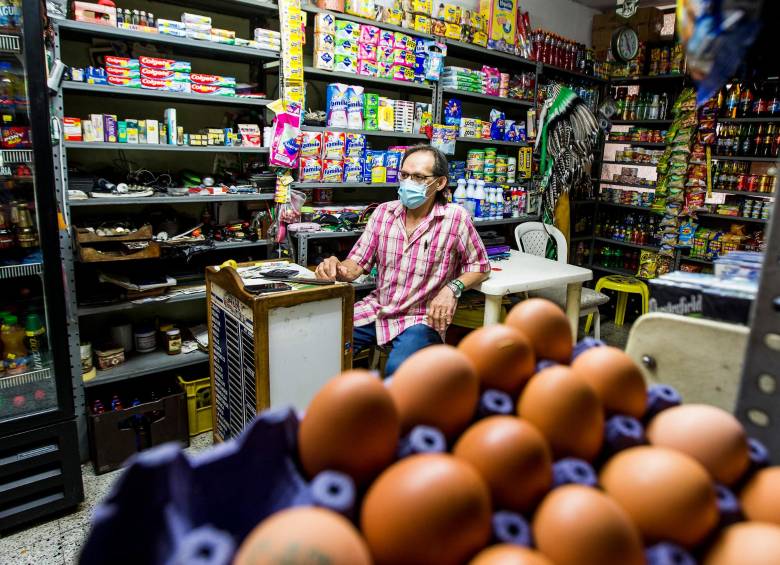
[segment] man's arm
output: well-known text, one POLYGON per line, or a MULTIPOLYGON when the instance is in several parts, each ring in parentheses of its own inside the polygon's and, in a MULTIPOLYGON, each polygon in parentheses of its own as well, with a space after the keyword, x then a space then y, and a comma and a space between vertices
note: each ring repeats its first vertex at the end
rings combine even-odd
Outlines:
POLYGON ((335 257, 330 257, 324 260, 315 270, 316 278, 330 280, 337 280, 343 282, 352 282, 363 274, 369 272, 374 261, 379 241, 378 232, 378 226, 380 218, 383 213, 383 209, 380 205, 374 212, 369 220, 363 233, 351 251, 347 259, 340 261, 335 257))
POLYGON ((329 257, 317 266, 315 273, 316 277, 320 279, 331 280, 335 280, 343 282, 352 282, 364 273, 363 268, 350 258, 340 262, 336 257, 329 257))

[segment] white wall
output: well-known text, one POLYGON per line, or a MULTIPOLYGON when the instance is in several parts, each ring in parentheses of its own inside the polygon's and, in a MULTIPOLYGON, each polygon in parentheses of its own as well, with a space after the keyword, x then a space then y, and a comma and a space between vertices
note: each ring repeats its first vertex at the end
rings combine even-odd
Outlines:
MULTIPOLYGON (((520 9, 529 12, 532 28, 542 28, 565 37, 590 46, 591 42, 592 16, 601 12, 584 6, 568 0, 519 0, 520 9)), ((445 2, 462 6, 471 10, 478 8, 480 0, 444 0, 445 2)), ((392 5, 392 0, 376 0, 376 4, 392 5)))

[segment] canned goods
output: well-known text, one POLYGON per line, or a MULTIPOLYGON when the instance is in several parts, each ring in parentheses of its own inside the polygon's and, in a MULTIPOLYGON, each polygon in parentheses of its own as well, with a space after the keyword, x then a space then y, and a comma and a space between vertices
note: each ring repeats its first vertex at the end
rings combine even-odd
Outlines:
POLYGON ((477 170, 483 170, 485 161, 485 150, 469 150, 467 156, 467 169, 472 171, 477 170))
POLYGON ((760 185, 760 175, 753 174, 748 177, 747 191, 751 192, 758 192, 760 185))
POLYGON ((773 177, 769 175, 762 175, 759 188, 759 191, 763 193, 771 193, 773 190, 773 177))

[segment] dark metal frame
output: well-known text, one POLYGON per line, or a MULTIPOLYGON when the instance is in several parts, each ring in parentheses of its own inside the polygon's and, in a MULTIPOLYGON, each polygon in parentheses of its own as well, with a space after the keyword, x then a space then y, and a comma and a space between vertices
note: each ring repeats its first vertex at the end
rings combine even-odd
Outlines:
POLYGON ((23 0, 23 54, 27 80, 27 89, 33 145, 36 204, 40 244, 44 259, 42 281, 48 300, 46 300, 49 343, 53 356, 58 405, 55 410, 16 419, 0 424, 3 435, 29 430, 73 417, 74 413, 73 391, 69 368, 70 362, 67 339, 64 278, 65 274, 59 252, 58 204, 56 199, 51 137, 48 88, 45 74, 46 62, 43 39, 44 27, 41 0, 23 0))

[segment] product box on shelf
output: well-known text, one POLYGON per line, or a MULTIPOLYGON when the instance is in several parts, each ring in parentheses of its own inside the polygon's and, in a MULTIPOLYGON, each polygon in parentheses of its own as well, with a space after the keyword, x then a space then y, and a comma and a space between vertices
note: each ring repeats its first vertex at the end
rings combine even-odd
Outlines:
POLYGON ((191 92, 194 94, 199 94, 219 96, 232 97, 236 97, 236 88, 207 85, 191 84, 191 92))
POLYGON ((64 137, 65 141, 76 141, 78 142, 83 141, 82 128, 82 120, 79 118, 63 117, 63 123, 64 137))
POLYGON ((517 10, 518 8, 516 0, 480 0, 480 13, 486 17, 488 25, 488 48, 510 52, 514 52, 514 47, 516 31, 517 10))
POLYGON ((74 1, 72 7, 74 20, 88 23, 112 26, 116 27, 117 23, 116 12, 116 7, 102 4, 77 1, 74 1))

